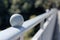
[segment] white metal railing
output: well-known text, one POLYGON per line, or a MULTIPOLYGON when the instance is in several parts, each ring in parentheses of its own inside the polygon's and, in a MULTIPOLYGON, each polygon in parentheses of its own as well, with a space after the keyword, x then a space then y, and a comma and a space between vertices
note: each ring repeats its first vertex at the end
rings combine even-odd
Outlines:
POLYGON ((49 17, 42 27, 44 28, 40 28, 40 29, 32 39, 33 40, 52 40, 53 33, 55 25, 56 15, 54 14, 55 15, 51 15, 51 17, 49 17))
POLYGON ((23 33, 29 30, 35 26, 40 23, 41 25, 40 26, 41 28, 40 29, 36 34, 31 40, 51 40, 52 39, 52 35, 53 33, 54 27, 56 16, 57 10, 56 9, 52 9, 52 10, 48 12, 38 16, 32 19, 28 20, 24 22, 24 20, 22 16, 18 14, 16 14, 12 15, 10 19, 10 23, 12 27, 9 28, 0 32, 0 40, 24 40, 23 36, 24 38, 24 35, 22 34, 25 34, 23 33), (44 24, 44 19, 48 19, 47 20, 44 24))

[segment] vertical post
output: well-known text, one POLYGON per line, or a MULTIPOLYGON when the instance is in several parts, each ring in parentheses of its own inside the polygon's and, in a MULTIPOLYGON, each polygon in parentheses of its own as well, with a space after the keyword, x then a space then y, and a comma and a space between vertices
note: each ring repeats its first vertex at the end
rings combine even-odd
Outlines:
POLYGON ((43 28, 44 20, 40 23, 40 28, 43 28))
POLYGON ((24 40, 24 35, 23 33, 20 37, 20 40, 24 40))
POLYGON ((24 34, 23 34, 18 38, 16 39, 18 40, 24 40, 24 34))

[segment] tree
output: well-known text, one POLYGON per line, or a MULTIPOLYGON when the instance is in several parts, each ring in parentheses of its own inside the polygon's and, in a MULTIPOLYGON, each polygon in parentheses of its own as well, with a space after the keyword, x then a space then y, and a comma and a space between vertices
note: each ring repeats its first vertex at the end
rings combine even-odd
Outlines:
POLYGON ((0 17, 1 21, 0 19, 1 23, 0 26, 0 30, 2 30, 8 27, 9 27, 9 18, 10 16, 7 8, 4 2, 4 0, 0 0, 0 17))

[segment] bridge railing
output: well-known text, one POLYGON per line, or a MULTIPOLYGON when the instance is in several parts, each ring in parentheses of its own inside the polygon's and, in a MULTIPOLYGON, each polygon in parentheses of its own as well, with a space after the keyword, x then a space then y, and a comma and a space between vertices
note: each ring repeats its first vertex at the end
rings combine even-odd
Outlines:
POLYGON ((24 23, 24 20, 22 16, 18 14, 15 14, 11 16, 10 21, 11 27, 0 32, 0 40, 24 40, 24 33, 29 30, 36 26, 36 25, 40 23, 41 25, 40 24, 40 29, 39 30, 31 40, 51 40, 52 38, 53 33, 54 29, 54 28, 56 17, 57 10, 56 9, 52 9, 51 11, 45 13, 34 18, 26 21, 24 23), (45 18, 46 20, 44 23, 45 18))

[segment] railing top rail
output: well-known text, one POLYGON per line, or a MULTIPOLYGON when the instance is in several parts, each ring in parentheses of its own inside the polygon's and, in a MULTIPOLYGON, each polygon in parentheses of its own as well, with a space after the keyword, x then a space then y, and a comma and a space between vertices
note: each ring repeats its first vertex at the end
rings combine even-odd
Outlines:
POLYGON ((47 13, 40 15, 30 20, 28 20, 23 23, 23 21, 22 20, 24 19, 20 16, 19 17, 17 16, 19 20, 16 21, 15 17, 16 18, 16 16, 13 17, 14 19, 11 19, 12 20, 10 23, 13 23, 13 24, 11 24, 13 26, 7 29, 0 32, 0 40, 13 40, 16 39, 25 32, 32 28, 35 26, 43 20, 51 15, 56 12, 56 9, 52 9, 51 11, 47 12, 47 13), (18 25, 20 21, 21 22, 20 25, 18 25), (19 22, 16 22, 19 21, 19 22), (22 18, 20 19, 20 18, 22 18), (18 23, 16 24, 16 23, 18 23), (19 17, 20 17, 20 18, 19 17), (13 22, 14 21, 14 22, 13 22), (15 24, 14 23, 15 23, 15 24), (23 25, 22 25, 23 24, 23 25))

